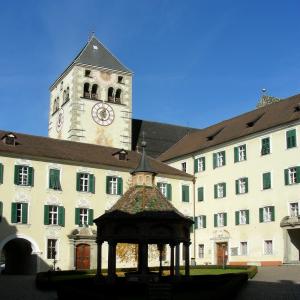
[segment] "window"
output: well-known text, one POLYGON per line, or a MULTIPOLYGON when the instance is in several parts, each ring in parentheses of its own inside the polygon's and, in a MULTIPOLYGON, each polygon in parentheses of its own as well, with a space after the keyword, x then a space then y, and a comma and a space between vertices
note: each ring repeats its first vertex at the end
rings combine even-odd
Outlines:
POLYGON ((184 163, 181 163, 181 167, 183 172, 186 172, 186 162, 182 162, 184 163))
POLYGON ((93 84, 92 87, 91 95, 91 99, 96 100, 98 99, 98 93, 97 95, 98 86, 97 84, 93 84))
POLYGON ((236 181, 236 194, 244 194, 248 192, 248 178, 241 178, 237 180, 236 181))
POLYGON ((213 156, 213 167, 216 168, 220 167, 225 165, 226 161, 225 160, 225 151, 220 151, 222 152, 214 153, 213 156))
POLYGON ((189 186, 187 185, 182 185, 182 202, 189 202, 189 186))
POLYGON ((167 200, 171 200, 172 198, 172 188, 171 184, 160 182, 158 182, 157 185, 161 192, 164 196, 165 198, 166 196, 167 200))
POLYGON ((227 226, 227 213, 219 213, 214 215, 214 227, 222 227, 227 226))
POLYGON ((220 184, 215 184, 214 187, 214 198, 221 198, 226 197, 226 183, 218 183, 220 184))
POLYGON ((273 244, 272 240, 265 240, 264 243, 264 254, 267 255, 272 255, 273 253, 273 244))
POLYGON ((44 208, 44 225, 54 225, 65 226, 65 210, 63 206, 51 205, 45 205, 44 208))
POLYGON ((231 250, 231 256, 237 256, 238 254, 238 247, 234 247, 230 248, 231 250))
POLYGON ((33 176, 34 178, 33 168, 28 166, 18 165, 15 166, 14 182, 16 185, 27 186, 33 186, 33 176))
POLYGON ((297 146, 296 137, 296 131, 297 130, 293 129, 286 132, 286 137, 287 149, 292 148, 297 146))
POLYGON ((249 255, 248 254, 248 243, 246 242, 241 242, 240 245, 240 255, 245 256, 249 255))
POLYGON ((242 225, 249 224, 249 210, 239 210, 241 211, 236 211, 235 213, 235 217, 236 225, 242 225))
POLYGON ((0 163, 0 184, 3 184, 3 179, 4 167, 2 163, 0 163))
POLYGON ((53 107, 52 114, 56 113, 59 109, 59 100, 58 96, 55 100, 54 98, 53 107))
POLYGON ((106 193, 112 195, 122 195, 123 193, 123 181, 121 177, 109 176, 107 176, 106 179, 106 193))
POLYGON ((114 102, 114 91, 113 87, 110 87, 108 90, 108 101, 110 102, 114 102))
POLYGON ((50 169, 49 172, 49 189, 57 190, 61 190, 60 177, 60 170, 58 169, 50 169))
POLYGON ((274 206, 268 206, 266 207, 260 208, 259 211, 260 218, 260 222, 268 222, 275 221, 275 210, 274 206))
POLYGON ((11 220, 12 223, 16 223, 27 224, 28 214, 28 204, 26 203, 12 203, 12 207, 11 220))
POLYGON ((263 190, 270 189, 271 187, 271 173, 269 172, 265 173, 263 173, 263 190))
POLYGON ((205 157, 201 157, 194 160, 194 171, 195 173, 200 172, 206 171, 205 170, 205 157))
POLYGON ((90 96, 90 84, 88 83, 84 83, 84 89, 83 96, 84 98, 88 98, 89 100, 90 96))
POLYGON ((116 91, 115 98, 115 103, 119 103, 120 105, 121 101, 121 97, 122 91, 121 89, 117 89, 116 91))
POLYGON ((123 76, 118 76, 118 83, 121 83, 122 85, 123 81, 123 76))
POLYGON ((93 174, 83 173, 77 173, 77 183, 76 185, 77 191, 83 192, 87 192, 94 193, 95 191, 95 178, 93 174))
POLYGON ((56 252, 57 244, 57 240, 55 239, 48 239, 47 242, 47 259, 54 259, 56 258, 57 250, 56 252))
POLYGON ((81 226, 85 225, 85 226, 89 225, 93 225, 93 209, 83 208, 76 208, 75 211, 75 224, 81 226))
POLYGON ((235 147, 234 150, 234 162, 236 162, 245 161, 246 159, 246 145, 240 145, 242 146, 235 147))
POLYGON ((87 70, 86 68, 85 73, 85 77, 90 77, 91 73, 91 70, 87 70))
POLYGON ((199 187, 198 190, 198 202, 203 201, 204 201, 204 187, 199 187))
POLYGON ((195 223, 197 223, 197 228, 204 229, 202 228, 206 228, 206 217, 205 215, 202 215, 198 216, 198 217, 195 223))
POLYGON ((289 206, 289 211, 290 209, 289 213, 291 217, 298 217, 299 215, 299 207, 297 202, 295 203, 290 203, 289 206))
POLYGON ((290 185, 295 184, 300 182, 300 167, 291 167, 293 168, 285 169, 285 185, 290 185))
POLYGON ((199 244, 198 247, 198 255, 200 259, 204 258, 204 244, 199 244))
POLYGON ((267 138, 263 138, 261 141, 261 155, 265 155, 270 154, 270 139, 268 136, 267 138))

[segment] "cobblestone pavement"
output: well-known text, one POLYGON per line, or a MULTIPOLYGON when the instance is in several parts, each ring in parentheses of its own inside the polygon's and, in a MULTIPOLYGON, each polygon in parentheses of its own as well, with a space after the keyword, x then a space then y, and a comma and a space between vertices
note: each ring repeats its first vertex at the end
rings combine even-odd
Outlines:
POLYGON ((0 275, 0 299, 3 300, 57 300, 56 292, 50 291, 40 291, 35 288, 35 276, 27 275, 0 275))
POLYGON ((246 286, 241 290, 237 296, 236 300, 300 300, 300 265, 285 265, 280 267, 259 267, 257 275, 253 279, 249 280, 246 286))

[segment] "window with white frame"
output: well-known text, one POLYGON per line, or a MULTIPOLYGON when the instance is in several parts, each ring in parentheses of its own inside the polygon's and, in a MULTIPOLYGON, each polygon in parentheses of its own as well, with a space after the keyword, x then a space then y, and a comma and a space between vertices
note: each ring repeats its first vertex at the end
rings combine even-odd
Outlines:
POLYGON ((231 256, 237 256, 238 254, 238 247, 232 247, 230 248, 231 252, 231 256))
POLYGON ((224 196, 224 185, 222 184, 217 184, 217 197, 219 198, 223 198, 224 196))
POLYGON ((246 256, 247 254, 248 256, 248 243, 246 242, 241 242, 240 245, 240 255, 246 256))
POLYGON ((224 218, 224 213, 218 213, 217 216, 217 226, 220 227, 226 226, 225 225, 225 221, 224 223, 225 216, 224 218))
POLYGON ((238 159, 239 161, 243 161, 246 160, 246 145, 242 145, 238 147, 238 159))
POLYGON ((297 179, 297 169, 295 168, 291 168, 289 169, 288 170, 288 180, 289 184, 292 184, 296 183, 297 179))
POLYGON ((239 213, 239 223, 240 225, 244 225, 247 224, 247 211, 245 210, 240 210, 239 213))
POLYGON ((88 209, 86 208, 80 208, 79 215, 79 219, 80 225, 88 225, 88 209))
POLYGON ((22 223, 22 214, 23 204, 21 203, 17 203, 16 206, 16 219, 17 223, 22 223))
POLYGON ((271 240, 265 240, 264 243, 264 254, 267 255, 272 255, 273 253, 273 241, 271 240))
POLYGON ((200 172, 205 171, 205 157, 202 157, 198 158, 197 163, 198 161, 198 171, 200 172))
POLYGON ((185 172, 186 172, 186 162, 182 162, 184 163, 181 163, 182 171, 185 172))
POLYGON ((22 185, 27 186, 29 182, 28 179, 29 181, 29 167, 27 166, 20 166, 19 169, 19 184, 22 185))
POLYGON ((266 222, 270 222, 272 218, 272 208, 270 207, 264 207, 263 210, 263 221, 266 222))
POLYGON ((204 258, 204 244, 199 244, 198 247, 198 255, 200 259, 204 258))
POLYGON ((206 226, 206 217, 207 216, 201 215, 197 218, 198 224, 198 228, 205 228, 206 226))
POLYGON ((247 192, 247 178, 242 178, 238 179, 238 194, 243 194, 247 192))
POLYGON ((109 181, 109 194, 116 195, 118 194, 118 178, 116 177, 111 177, 109 181))
POLYGON ((85 173, 81 173, 80 175, 79 182, 80 187, 80 191, 87 192, 89 191, 89 174, 85 173))
POLYGON ((50 205, 49 208, 49 224, 52 225, 58 225, 58 206, 50 205))
POLYGON ((291 203, 289 204, 290 212, 289 212, 291 217, 297 217, 299 214, 299 207, 297 202, 293 203, 291 203))
POLYGON ((163 182, 159 183, 159 188, 162 194, 166 197, 167 197, 167 183, 161 183, 163 182))
POLYGON ((223 166, 225 164, 224 157, 224 152, 222 151, 223 152, 218 152, 216 155, 216 166, 219 167, 223 166))
POLYGON ((47 242, 47 259, 52 259, 56 258, 57 250, 57 240, 55 239, 48 239, 47 242))

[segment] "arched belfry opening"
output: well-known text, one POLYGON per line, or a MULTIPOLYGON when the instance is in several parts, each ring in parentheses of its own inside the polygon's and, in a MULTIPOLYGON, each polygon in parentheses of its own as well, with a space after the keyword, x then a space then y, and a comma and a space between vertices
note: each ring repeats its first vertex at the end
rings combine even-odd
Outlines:
POLYGON ((32 244, 27 240, 23 238, 14 238, 6 243, 2 249, 2 253, 5 259, 5 274, 36 274, 38 265, 37 267, 38 258, 37 254, 33 253, 32 244))
POLYGON ((97 93, 98 89, 98 85, 97 84, 93 84, 92 86, 91 95, 91 99, 97 100, 98 99, 98 95, 97 93))
POLYGON ((84 83, 84 88, 83 97, 86 98, 90 98, 90 84, 88 83, 84 83))
POLYGON ((162 276, 162 258, 165 245, 169 245, 170 249, 170 276, 179 275, 180 259, 180 245, 183 244, 185 256, 185 275, 189 276, 189 265, 190 227, 193 223, 193 221, 179 212, 162 194, 158 188, 154 185, 154 179, 157 174, 145 152, 145 142, 142 143, 143 150, 140 161, 136 169, 131 172, 132 176, 132 185, 128 190, 106 213, 94 220, 97 226, 97 238, 96 240, 98 248, 97 263, 97 275, 101 277, 102 271, 102 244, 108 241, 108 278, 113 281, 116 276, 116 248, 118 243, 126 243, 138 245, 138 256, 137 271, 126 276, 134 276, 135 280, 146 281, 153 276, 162 276), (159 253, 159 274, 149 273, 148 262, 148 246, 156 243, 159 253))
POLYGON ((114 88, 113 87, 109 87, 108 90, 108 100, 107 98, 108 102, 114 102, 114 88))

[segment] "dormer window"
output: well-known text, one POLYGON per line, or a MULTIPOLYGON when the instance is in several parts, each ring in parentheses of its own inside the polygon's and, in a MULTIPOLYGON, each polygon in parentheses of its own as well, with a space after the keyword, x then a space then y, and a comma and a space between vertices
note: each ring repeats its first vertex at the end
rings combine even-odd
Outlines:
POLYGON ((91 70, 87 70, 86 68, 85 73, 85 77, 91 77, 91 70))
POLYGON ((300 103, 298 103, 294 108, 294 112, 296 112, 300 111, 300 103))
POLYGON ((119 160, 127 160, 128 152, 126 150, 122 149, 112 154, 113 156, 119 160))
POLYGON ((123 76, 118 76, 118 83, 123 84, 124 83, 123 78, 123 76))
POLYGON ((16 139, 17 139, 16 135, 12 134, 14 133, 10 133, 5 135, 2 137, 2 140, 5 144, 15 146, 16 144, 16 139))

